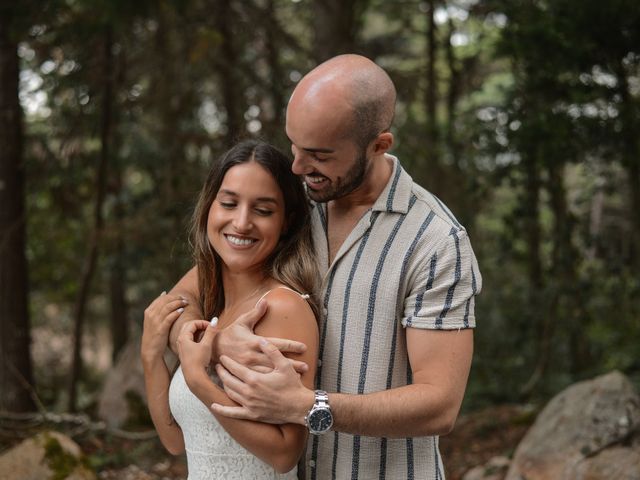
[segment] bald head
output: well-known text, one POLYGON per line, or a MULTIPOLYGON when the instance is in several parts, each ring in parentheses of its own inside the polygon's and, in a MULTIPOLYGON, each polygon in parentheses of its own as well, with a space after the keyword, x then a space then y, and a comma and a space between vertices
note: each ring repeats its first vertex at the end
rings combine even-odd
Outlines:
POLYGON ((386 72, 372 61, 360 55, 347 54, 332 58, 321 64, 308 73, 297 85, 291 97, 290 104, 297 104, 311 109, 323 106, 342 113, 345 122, 341 127, 345 129, 344 135, 351 137, 363 148, 380 133, 390 128, 394 116, 396 93, 394 85, 386 72))

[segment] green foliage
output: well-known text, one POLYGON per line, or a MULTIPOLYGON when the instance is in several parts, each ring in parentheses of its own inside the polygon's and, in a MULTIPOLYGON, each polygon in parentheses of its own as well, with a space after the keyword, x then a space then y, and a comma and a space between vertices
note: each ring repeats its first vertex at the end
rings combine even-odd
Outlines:
POLYGON ((80 461, 75 457, 64 450, 56 438, 45 434, 45 442, 44 446, 45 452, 45 458, 52 471, 52 475, 51 480, 63 480, 69 477, 80 464, 80 461))
MULTIPOLYGON (((531 395, 543 399, 571 381, 614 368, 638 375, 640 297, 637 189, 638 185, 640 97, 640 9, 630 0, 607 2, 593 0, 436 2, 436 118, 430 119, 427 107, 427 10, 425 2, 356 1, 355 49, 373 58, 389 72, 398 89, 394 152, 414 177, 444 200, 469 230, 485 283, 476 305, 476 352, 467 396, 469 405, 522 399, 524 385, 545 357, 545 369, 531 395)), ((90 326, 109 322, 110 275, 121 265, 130 322, 140 323, 144 307, 160 292, 169 288, 191 264, 187 235, 190 212, 209 165, 236 137, 260 135, 288 150, 283 124, 287 98, 300 75, 313 66, 317 28, 313 1, 224 2, 136 2, 79 0, 47 3, 44 17, 32 9, 22 13, 29 33, 22 44, 23 104, 27 106, 26 168, 28 181, 28 247, 35 326, 48 322, 39 312, 55 305, 70 333, 69 314, 75 301, 94 214, 96 168, 101 154, 105 99, 113 110, 109 147, 109 173, 98 273, 91 287, 90 326), (112 33, 113 89, 107 99, 104 47, 108 30, 112 33), (218 17, 226 4, 227 18, 218 17)), ((56 404, 54 385, 43 385, 46 401, 56 404)), ((97 388, 96 380, 87 377, 87 389, 97 388)))

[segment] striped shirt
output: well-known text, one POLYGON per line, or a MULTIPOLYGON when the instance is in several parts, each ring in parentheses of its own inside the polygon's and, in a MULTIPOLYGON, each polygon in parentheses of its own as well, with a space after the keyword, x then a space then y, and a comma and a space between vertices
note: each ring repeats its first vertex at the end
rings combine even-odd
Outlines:
MULTIPOLYGON (((317 387, 330 392, 362 394, 403 386, 413 382, 406 349, 405 328, 454 329, 475 327, 474 297, 481 289, 481 276, 466 232, 440 200, 414 182, 395 157, 388 156, 394 163, 393 172, 385 188, 370 210, 366 212, 341 246, 332 264, 328 266, 327 219, 326 204, 315 203, 312 214, 314 240, 322 277, 320 326, 319 364, 316 381, 317 387)), ((305 467, 307 479, 417 479, 444 480, 444 472, 438 448, 438 436, 399 439, 368 437, 328 431, 324 436, 310 436, 305 467)))

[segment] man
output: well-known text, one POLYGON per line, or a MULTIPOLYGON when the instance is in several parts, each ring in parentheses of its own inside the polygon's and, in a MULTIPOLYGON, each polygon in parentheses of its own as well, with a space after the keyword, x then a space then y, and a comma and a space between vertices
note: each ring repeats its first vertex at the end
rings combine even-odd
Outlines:
MULTIPOLYGON (((294 156, 292 170, 304 178, 310 199, 314 201, 313 218, 314 240, 321 272, 320 359, 316 377, 318 392, 304 388, 290 362, 278 350, 297 351, 302 346, 279 339, 261 340, 249 331, 265 310, 263 305, 217 335, 213 355, 220 362, 216 368, 230 398, 241 405, 236 407, 211 406, 216 414, 276 423, 305 423, 311 432, 305 465, 308 479, 385 478, 444 479, 443 468, 438 449, 438 435, 451 431, 463 398, 473 352, 474 296, 481 290, 481 276, 465 230, 438 199, 414 183, 395 157, 388 154, 395 140, 390 130, 395 108, 395 87, 386 72, 365 57, 344 54, 324 62, 303 78, 295 88, 287 109, 286 128, 294 156), (272 372, 255 366, 274 364, 272 372)), ((197 272, 190 271, 175 287, 173 292, 195 295, 197 272)))

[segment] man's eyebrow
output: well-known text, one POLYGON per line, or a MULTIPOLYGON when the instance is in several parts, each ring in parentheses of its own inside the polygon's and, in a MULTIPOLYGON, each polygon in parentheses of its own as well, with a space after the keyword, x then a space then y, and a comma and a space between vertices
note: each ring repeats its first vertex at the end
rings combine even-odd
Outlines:
MULTIPOLYGON (((310 153, 323 153, 328 154, 335 153, 335 150, 333 149, 317 147, 297 147, 300 148, 300 149, 310 153)), ((293 141, 289 138, 289 142, 293 145, 295 145, 293 141)))
MULTIPOLYGON (((279 204, 276 198, 272 197, 259 197, 254 200, 257 202, 266 202, 275 204, 279 204)), ((220 189, 218 193, 224 194, 235 197, 239 197, 237 193, 231 190, 225 189, 220 189)))
POLYGON ((328 154, 336 152, 334 151, 336 150, 325 148, 314 148, 310 147, 306 148, 305 147, 301 147, 301 149, 307 152, 312 153, 324 153, 328 154))

